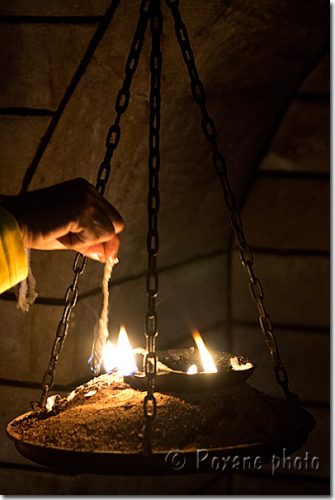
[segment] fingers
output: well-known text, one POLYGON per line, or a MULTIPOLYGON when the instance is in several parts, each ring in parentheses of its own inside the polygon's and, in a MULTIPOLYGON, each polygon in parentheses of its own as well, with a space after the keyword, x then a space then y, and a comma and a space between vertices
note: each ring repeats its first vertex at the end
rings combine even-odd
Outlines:
POLYGON ((114 228, 115 233, 118 234, 123 230, 124 226, 124 222, 122 217, 118 212, 108 201, 103 198, 101 198, 103 205, 104 212, 108 217, 114 228))
POLYGON ((123 230, 124 226, 124 222, 122 217, 119 213, 92 185, 83 179, 79 179, 79 183, 83 181, 83 185, 89 190, 92 200, 86 201, 86 205, 90 204, 96 209, 96 213, 94 218, 95 222, 99 222, 100 217, 103 215, 108 218, 109 222, 113 225, 114 231, 117 234, 123 230))
POLYGON ((91 245, 92 246, 82 248, 81 253, 93 259, 101 262, 105 262, 110 259, 115 259, 118 254, 120 243, 120 238, 117 234, 112 239, 103 243, 91 245))
POLYGON ((101 262, 105 262, 110 259, 114 259, 117 257, 120 244, 120 239, 118 235, 115 235, 112 239, 106 242, 92 245, 88 247, 82 247, 79 251, 84 255, 94 260, 101 262))
POLYGON ((84 179, 78 178, 38 190, 29 192, 19 197, 11 197, 15 200, 11 202, 11 212, 18 221, 25 247, 43 250, 66 248, 81 252, 90 257, 104 262, 110 256, 116 256, 119 246, 119 240, 116 236, 123 230, 124 222, 117 210, 106 200, 102 196, 93 185, 84 179))
POLYGON ((63 247, 79 252, 96 261, 105 262, 111 258, 116 258, 120 247, 120 236, 114 233, 107 239, 105 238, 100 241, 92 238, 90 243, 87 239, 80 238, 78 234, 74 233, 70 233, 59 239, 63 247))
POLYGON ((123 229, 124 222, 121 216, 115 208, 106 200, 101 195, 92 185, 83 179, 78 179, 73 181, 76 187, 77 195, 77 216, 67 229, 65 234, 60 235, 58 239, 61 244, 65 247, 82 253, 93 259, 103 262, 110 257, 116 257, 119 248, 120 240, 117 236, 123 229))
POLYGON ((104 262, 111 258, 115 259, 117 257, 120 245, 120 237, 119 235, 115 235, 113 239, 108 241, 103 244, 104 248, 104 262))
MULTIPOLYGON (((103 238, 104 235, 109 236, 113 234, 119 234, 123 230, 124 224, 122 217, 118 213, 106 200, 101 200, 105 203, 102 208, 100 204, 96 206, 95 210, 90 220, 86 222, 88 230, 91 230, 96 238, 103 238)), ((103 239, 108 240, 108 237, 103 239)))

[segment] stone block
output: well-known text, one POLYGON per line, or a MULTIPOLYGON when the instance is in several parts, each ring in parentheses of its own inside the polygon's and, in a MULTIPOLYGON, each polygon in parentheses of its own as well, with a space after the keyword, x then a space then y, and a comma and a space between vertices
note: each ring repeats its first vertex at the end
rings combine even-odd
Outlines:
MULTIPOLYGON (((2 362, 0 369, 0 376, 7 379, 29 381, 40 383, 48 365, 57 327, 63 312, 63 306, 50 306, 34 304, 28 314, 17 310, 16 303, 0 301, 0 307, 3 312, 4 321, 1 326, 1 338, 0 349, 2 362)), ((95 321, 90 322, 90 311, 80 311, 79 303, 72 316, 68 333, 56 372, 55 383, 60 384, 69 384, 76 381, 82 376, 91 377, 87 367, 87 361, 92 343, 95 321), (77 311, 83 322, 79 325, 77 334, 77 311), (83 348, 85 348, 85 357, 81 357, 83 348), (87 338, 83 335, 87 333, 87 338)))
POLYGON ((286 250, 306 250, 329 251, 330 241, 330 189, 329 182, 325 180, 288 178, 275 178, 261 177, 254 182, 251 187, 242 211, 242 217, 249 245, 266 249, 268 248, 286 250))
POLYGON ((29 380, 33 375, 30 362, 30 333, 32 318, 32 313, 26 315, 17 309, 15 302, 9 302, 0 300, 0 311, 1 323, 0 328, 1 332, 0 353, 1 360, 0 369, 0 377, 5 378, 9 378, 15 380, 29 380))
POLYGON ((79 2, 74 2, 71 0, 53 0, 45 3, 43 0, 36 0, 27 3, 25 0, 17 0, 10 2, 0 4, 0 15, 25 16, 92 16, 103 15, 110 3, 108 0, 82 0, 79 2))
MULTIPOLYGON (((27 314, 17 310, 15 303, 0 301, 0 306, 2 310, 0 353, 2 361, 0 368, 0 377, 20 381, 41 382, 48 365, 57 327, 61 317, 63 309, 59 307, 35 304, 27 314)), ((75 317, 70 324, 68 335, 57 368, 55 382, 59 384, 68 384, 72 381, 77 379, 76 373, 73 367, 77 354, 77 347, 73 331, 75 326, 75 317)))
MULTIPOLYGON (((282 361, 287 371, 291 391, 297 393, 300 399, 325 403, 330 401, 330 339, 328 334, 316 330, 315 332, 300 330, 286 330, 274 327, 274 331, 282 361)), ((276 380, 271 356, 262 333, 259 328, 248 328, 240 326, 234 326, 232 333, 233 351, 248 357, 257 364, 257 368, 249 380, 251 385, 271 395, 282 397, 283 393, 276 380)))
POLYGON ((75 495, 77 490, 76 483, 76 477, 66 474, 60 474, 40 469, 10 468, 2 467, 0 477, 0 487, 5 495, 59 495, 66 494, 75 495))
MULTIPOLYGON (((72 283, 74 276, 73 269, 73 265, 76 253, 72 251, 64 250, 48 252, 44 251, 34 250, 31 253, 31 268, 36 280, 36 289, 40 297, 54 297, 63 300, 68 286, 72 283)), ((79 293, 84 293, 90 290, 101 286, 103 271, 103 265, 92 260, 88 260, 84 273, 80 277, 78 284, 79 293)), ((118 273, 118 265, 113 269, 113 278, 117 279, 118 273)))
POLYGON ((3 24, 1 30, 0 59, 0 71, 3 76, 0 87, 0 107, 24 107, 33 108, 56 109, 84 53, 95 28, 89 25, 59 25, 49 26, 45 24, 38 25, 30 24, 3 24))
POLYGON ((321 482, 311 479, 301 478, 287 480, 286 478, 267 477, 257 476, 255 474, 251 475, 235 474, 232 479, 232 494, 240 496, 241 495, 253 495, 257 496, 262 495, 266 495, 270 496, 277 495, 297 495, 302 496, 313 495, 317 496, 328 495, 330 494, 330 481, 327 479, 321 482))
MULTIPOLYGON (((186 495, 205 494, 211 491, 213 483, 215 479, 213 474, 185 475, 145 477, 146 476, 134 476, 129 482, 129 478, 120 476, 106 476, 100 477, 87 474, 78 478, 78 494, 96 494, 141 495, 186 495)), ((227 492, 229 487, 227 477, 221 477, 220 486, 221 493, 227 492)), ((218 490, 216 485, 216 491, 218 490)))
MULTIPOLYGON (((23 469, 12 469, 2 467, 0 477, 0 487, 5 495, 128 495, 193 495, 198 491, 202 493, 211 492, 211 485, 214 478, 213 474, 170 476, 116 476, 112 474, 108 475, 96 475, 86 474, 76 475, 57 473, 51 470, 43 469, 31 470, 23 469)), ((228 480, 225 476, 220 478, 220 493, 228 492, 228 480)))
MULTIPOLYGON (((254 267, 256 275, 261 280, 265 297, 265 303, 274 324, 290 325, 323 326, 328 327, 330 320, 329 278, 330 278, 329 257, 300 255, 275 255, 256 253, 254 267)), ((237 321, 256 321, 258 317, 257 308, 249 293, 247 272, 242 268, 238 254, 234 252, 232 263, 232 310, 233 318, 237 321)))
POLYGON ((277 131, 266 155, 260 165, 261 170, 296 172, 330 172, 330 105, 328 101, 315 98, 314 100, 297 99, 292 103, 284 117, 277 131))
POLYGON ((16 194, 20 189, 24 174, 31 162, 40 141, 48 125, 50 117, 28 117, 8 116, 0 115, 0 162, 2 174, 0 177, 0 192, 3 194, 16 194))
MULTIPOLYGON (((159 302, 159 308, 163 329, 169 333, 172 346, 175 339, 184 335, 190 338, 191 329, 197 328, 201 330, 210 328, 214 325, 227 319, 227 257, 224 253, 211 258, 195 261, 186 265, 172 269, 162 274, 161 281, 161 292, 159 302)), ((165 331, 162 330, 162 338, 165 331)))

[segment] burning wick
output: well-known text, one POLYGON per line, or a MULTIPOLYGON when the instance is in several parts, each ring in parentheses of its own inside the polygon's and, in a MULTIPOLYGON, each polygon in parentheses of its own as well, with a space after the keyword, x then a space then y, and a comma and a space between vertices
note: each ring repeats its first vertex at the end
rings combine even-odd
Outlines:
POLYGON ((137 371, 137 367, 135 361, 133 351, 128 338, 125 328, 121 326, 118 339, 116 351, 117 355, 117 367, 119 372, 123 375, 129 375, 137 371))
POLYGON ((116 371, 121 376, 129 375, 137 371, 137 368, 132 347, 131 347, 125 327, 121 326, 116 346, 111 342, 107 340, 102 352, 102 361, 106 372, 116 371))
POLYGON ((240 371, 247 370, 253 367, 252 363, 249 362, 245 363, 240 362, 240 361, 237 356, 235 356, 230 358, 230 363, 232 367, 232 369, 236 371, 240 371))
POLYGON ((192 335, 200 353, 202 364, 203 364, 204 372, 209 373, 215 373, 218 371, 211 355, 208 351, 202 338, 199 332, 195 330, 192 334, 192 335))
POLYGON ((198 373, 198 368, 196 364, 192 364, 188 369, 187 373, 188 375, 192 375, 198 373))
POLYGON ((114 345, 111 341, 108 340, 104 346, 102 352, 102 362, 106 373, 116 369, 117 363, 116 349, 114 345))
POLYGON ((110 258, 105 264, 102 283, 103 297, 103 302, 98 325, 98 330, 94 338, 91 356, 89 362, 90 367, 96 376, 100 370, 102 357, 102 353, 107 341, 108 333, 108 325, 109 303, 109 291, 108 286, 114 265, 119 262, 117 258, 110 258))

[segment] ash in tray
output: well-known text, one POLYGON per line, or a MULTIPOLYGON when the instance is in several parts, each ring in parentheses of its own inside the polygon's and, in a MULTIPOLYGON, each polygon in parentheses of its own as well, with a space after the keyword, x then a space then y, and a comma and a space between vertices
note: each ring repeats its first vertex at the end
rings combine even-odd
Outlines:
MULTIPOLYGON (((313 426, 312 417, 299 406, 285 400, 269 397, 245 383, 237 387, 209 393, 155 393, 157 404, 157 415, 153 423, 152 434, 153 452, 175 449, 191 451, 201 448, 217 448, 255 443, 287 440, 288 435, 296 438, 297 433, 308 433, 313 426)), ((143 392, 133 389, 115 374, 106 374, 95 378, 71 392, 66 398, 51 396, 48 401, 52 410, 43 416, 33 412, 21 420, 16 420, 13 424, 13 431, 19 436, 20 440, 45 447, 58 447, 69 450, 88 451, 103 451, 129 453, 141 453, 143 449, 143 392)))

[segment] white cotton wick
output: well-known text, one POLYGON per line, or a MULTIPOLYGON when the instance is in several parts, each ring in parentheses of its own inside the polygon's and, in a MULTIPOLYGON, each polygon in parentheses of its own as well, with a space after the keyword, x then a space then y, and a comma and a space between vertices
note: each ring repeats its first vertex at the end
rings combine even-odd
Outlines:
POLYGON ((58 401, 60 398, 60 396, 58 395, 52 395, 47 398, 46 404, 46 408, 47 412, 53 411, 52 410, 53 408, 57 399, 58 401))
POLYGON ((84 397, 88 398, 96 394, 97 392, 97 390, 92 390, 84 394, 84 397))
POLYGON ((231 366, 234 371, 242 371, 251 369, 253 367, 252 363, 248 362, 245 363, 239 360, 240 359, 236 356, 230 358, 230 362, 231 366))
POLYGON ((99 374, 102 357, 103 349, 105 345, 109 334, 108 329, 109 300, 109 287, 108 287, 114 265, 120 261, 116 258, 111 258, 106 261, 104 269, 102 284, 103 298, 103 302, 99 320, 98 325, 98 331, 95 337, 93 344, 92 354, 90 360, 90 364, 93 370, 95 375, 99 374))

